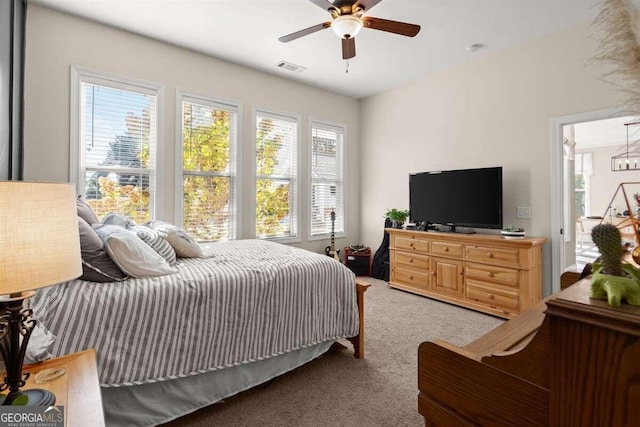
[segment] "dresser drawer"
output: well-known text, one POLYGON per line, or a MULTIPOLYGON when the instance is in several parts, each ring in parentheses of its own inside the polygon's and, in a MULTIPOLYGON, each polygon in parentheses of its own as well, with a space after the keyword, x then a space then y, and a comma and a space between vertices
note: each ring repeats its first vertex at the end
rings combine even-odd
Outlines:
POLYGON ((515 250, 477 246, 466 245, 465 258, 468 260, 488 263, 493 264, 519 266, 520 261, 519 258, 519 252, 515 250))
POLYGON ((420 272, 408 269, 400 268, 402 267, 393 267, 391 281, 407 285, 418 287, 427 290, 429 289, 429 285, 430 275, 428 271, 420 272))
POLYGON ((392 247, 398 249, 428 253, 430 248, 430 241, 419 237, 411 236, 394 236, 394 240, 392 243, 392 247))
POLYGON ((498 283, 516 287, 518 287, 519 281, 519 271, 517 270, 482 264, 466 263, 465 268, 465 279, 475 279, 488 281, 494 283, 498 283))
POLYGON ((456 257, 462 257, 463 251, 463 246, 459 244, 442 242, 432 242, 431 251, 432 255, 440 255, 456 257))
POLYGON ((465 298, 469 300, 480 302, 488 305, 493 308, 498 308, 517 309, 519 305, 518 300, 518 293, 508 288, 488 285, 467 281, 465 287, 465 298))
POLYGON ((398 265, 402 265, 422 269, 428 272, 430 264, 430 260, 429 256, 416 253, 405 252, 399 251, 395 251, 394 260, 398 265))

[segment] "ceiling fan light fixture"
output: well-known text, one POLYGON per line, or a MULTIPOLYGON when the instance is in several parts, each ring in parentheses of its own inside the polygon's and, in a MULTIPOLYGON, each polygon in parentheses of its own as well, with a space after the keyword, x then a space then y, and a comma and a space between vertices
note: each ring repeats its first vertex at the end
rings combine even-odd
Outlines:
POLYGON ((336 34, 342 39, 349 38, 354 38, 360 31, 363 25, 361 19, 355 16, 351 15, 343 15, 335 18, 331 23, 331 27, 336 34))

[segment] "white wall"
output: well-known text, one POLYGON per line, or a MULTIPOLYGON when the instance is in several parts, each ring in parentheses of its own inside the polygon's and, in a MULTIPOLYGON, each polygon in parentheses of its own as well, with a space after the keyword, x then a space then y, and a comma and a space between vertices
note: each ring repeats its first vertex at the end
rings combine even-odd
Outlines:
POLYGON ((555 117, 619 106, 622 102, 620 94, 597 78, 603 71, 586 60, 594 54, 595 42, 589 38, 585 25, 530 42, 524 45, 489 56, 439 74, 427 76, 406 86, 364 99, 362 106, 362 157, 361 180, 362 241, 366 245, 378 247, 382 236, 383 214, 387 208, 408 208, 408 173, 423 171, 495 166, 503 166, 504 198, 504 223, 523 226, 531 236, 543 236, 549 239, 544 248, 544 290, 547 295, 551 290, 551 167, 550 120, 555 117), (516 219, 516 206, 531 206, 531 220, 516 219))
MULTIPOLYGON (((164 84, 165 96, 161 137, 164 155, 158 174, 164 189, 164 203, 159 212, 158 218, 173 221, 174 194, 175 92, 177 88, 214 97, 239 101, 243 107, 242 138, 244 163, 248 165, 250 143, 252 132, 251 111, 253 105, 302 116, 302 141, 308 141, 308 117, 343 123, 347 128, 346 158, 347 208, 347 223, 348 237, 337 242, 338 246, 359 242, 359 182, 360 104, 358 100, 301 84, 219 60, 194 52, 30 4, 27 13, 25 87, 25 180, 68 181, 70 152, 69 116, 70 106, 70 65, 77 65, 116 74, 164 84)), ((329 241, 303 242, 301 246, 314 250, 321 250, 329 241)), ((249 229, 250 214, 245 207, 243 217, 243 232, 249 229)), ((251 195, 246 192, 243 196, 243 206, 249 206, 251 195)), ((244 168, 244 183, 250 182, 250 170, 244 168)), ((302 199, 306 207, 308 192, 303 188, 302 199)), ((305 231, 307 218, 303 215, 301 225, 305 231)), ((302 155, 308 153, 305 145, 302 155)))

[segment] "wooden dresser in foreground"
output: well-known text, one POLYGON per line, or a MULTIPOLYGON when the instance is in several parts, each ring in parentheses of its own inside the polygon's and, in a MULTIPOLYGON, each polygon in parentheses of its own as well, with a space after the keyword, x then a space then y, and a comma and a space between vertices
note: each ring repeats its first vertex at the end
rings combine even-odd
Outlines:
POLYGON ((542 299, 542 246, 546 239, 540 238, 505 239, 498 235, 464 234, 393 229, 389 227, 390 241, 390 277, 389 286, 505 318, 511 318, 524 310, 533 306, 542 299))
POLYGON ((588 299, 589 277, 526 311, 470 344, 462 348, 440 341, 421 343, 418 353, 418 410, 425 418, 425 426, 498 426, 611 427, 640 425, 640 308, 626 305, 616 308, 611 307, 604 301, 588 299))

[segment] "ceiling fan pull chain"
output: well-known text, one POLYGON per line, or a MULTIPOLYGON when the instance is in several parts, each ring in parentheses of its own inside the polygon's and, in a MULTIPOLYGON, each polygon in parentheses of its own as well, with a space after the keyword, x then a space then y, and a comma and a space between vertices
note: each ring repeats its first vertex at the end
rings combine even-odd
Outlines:
POLYGON ((349 61, 347 58, 346 62, 346 66, 345 73, 348 74, 349 70, 349 61))

